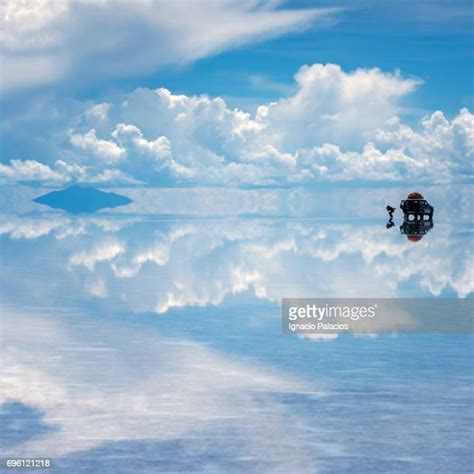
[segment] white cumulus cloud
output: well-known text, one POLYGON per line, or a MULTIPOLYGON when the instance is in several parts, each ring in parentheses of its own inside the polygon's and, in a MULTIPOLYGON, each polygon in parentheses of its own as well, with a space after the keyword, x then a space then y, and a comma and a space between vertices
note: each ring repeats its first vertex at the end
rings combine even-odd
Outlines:
POLYGON ((78 148, 89 152, 97 157, 97 158, 102 159, 108 162, 112 162, 118 161, 126 155, 126 151, 114 142, 96 138, 96 130, 92 129, 83 135, 77 134, 72 135, 70 140, 72 144, 78 148))
POLYGON ((268 124, 267 132, 272 134, 273 140, 283 149, 305 148, 321 142, 336 143, 342 146, 360 144, 388 119, 400 111, 399 101, 421 83, 419 79, 404 78, 398 73, 386 73, 377 68, 367 69, 358 69, 349 73, 343 71, 340 66, 334 64, 302 66, 295 76, 299 89, 295 95, 259 108, 257 118, 268 124))
POLYGON ((237 109, 230 109, 221 97, 175 95, 163 87, 155 90, 140 88, 110 103, 84 104, 81 110, 71 113, 53 134, 56 145, 39 161, 14 161, 0 168, 0 180, 8 182, 31 180, 25 169, 37 169, 36 179, 59 183, 68 181, 95 182, 110 184, 140 182, 153 185, 168 184, 216 184, 235 185, 300 184, 324 181, 376 181, 381 182, 410 180, 436 182, 447 182, 472 176, 472 158, 474 154, 474 116, 465 107, 451 120, 439 110, 425 117, 415 126, 404 123, 402 102, 420 84, 419 80, 373 68, 345 72, 339 66, 331 64, 302 67, 295 76, 298 88, 293 95, 259 107, 254 115, 237 109))
POLYGON ((66 182, 68 179, 61 173, 52 169, 48 166, 34 160, 23 160, 15 159, 10 161, 9 165, 0 164, 0 181, 11 181, 15 182, 20 181, 39 181, 48 183, 50 182, 59 183, 66 182))

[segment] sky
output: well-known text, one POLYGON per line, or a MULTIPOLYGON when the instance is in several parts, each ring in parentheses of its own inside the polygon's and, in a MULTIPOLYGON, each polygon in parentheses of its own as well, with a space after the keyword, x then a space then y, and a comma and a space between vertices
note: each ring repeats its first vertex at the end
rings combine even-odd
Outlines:
POLYGON ((282 185, 286 186, 313 185, 323 182, 385 182, 413 181, 446 182, 471 180, 474 143, 472 49, 474 8, 471 1, 443 2, 437 0, 399 1, 314 1, 280 2, 269 0, 181 2, 103 0, 94 2, 66 0, 40 2, 9 0, 2 4, 0 105, 2 109, 0 183, 39 183, 58 187, 75 182, 108 185, 190 186, 195 185, 253 186, 282 185))
POLYGON ((219 461, 215 471, 229 471, 226 459, 262 460, 290 472, 315 472, 322 461, 331 472, 375 466, 389 469, 459 472, 469 460, 469 434, 471 341, 431 336, 424 340, 399 338, 337 339, 333 345, 281 335, 279 302, 282 296, 469 297, 474 292, 472 238, 472 176, 474 137, 472 55, 473 5, 467 1, 413 0, 308 1, 4 0, 0 1, 0 186, 0 243, 3 251, 1 296, 7 381, 0 394, 5 419, 17 434, 22 411, 33 425, 11 449, 31 455, 48 453, 63 472, 90 471, 88 461, 117 459, 117 473, 152 452, 152 463, 164 452, 176 462, 189 462, 189 453, 203 453, 219 461), (40 208, 33 198, 77 183, 108 189, 132 199, 131 204, 102 213, 73 215, 40 208), (422 191, 435 209, 435 227, 416 244, 396 226, 386 230, 379 214, 415 189, 422 191), (184 450, 170 451, 168 442, 183 443, 184 450), (124 453, 133 462, 124 466, 124 453))
MULTIPOLYGON (((259 43, 249 45, 204 58, 197 62, 164 70, 160 70, 142 78, 126 80, 116 87, 127 89, 143 86, 150 87, 164 86, 177 93, 192 94, 206 93, 224 97, 231 105, 250 110, 263 99, 274 100, 291 91, 294 73, 302 64, 337 63, 347 70, 363 67, 377 67, 389 71, 399 69, 406 74, 421 78, 426 82, 416 95, 416 107, 424 112, 439 108, 453 115, 464 105, 472 109, 473 99, 472 49, 473 19, 472 2, 408 1, 381 1, 327 2, 285 2, 288 8, 303 8, 318 5, 341 9, 330 16, 331 20, 319 27, 315 26, 259 43)), ((100 94, 105 90, 100 87, 87 90, 86 95, 100 94)))

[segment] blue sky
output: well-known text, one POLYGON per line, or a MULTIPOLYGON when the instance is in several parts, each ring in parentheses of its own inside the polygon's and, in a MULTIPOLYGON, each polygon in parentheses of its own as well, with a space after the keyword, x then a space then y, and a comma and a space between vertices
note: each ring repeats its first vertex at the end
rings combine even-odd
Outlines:
POLYGON ((269 0, 183 2, 148 1, 137 4, 115 0, 93 3, 80 0, 50 0, 38 3, 9 0, 1 8, 3 32, 0 49, 3 67, 0 97, 3 108, 0 183, 30 182, 59 186, 76 182, 110 185, 224 185, 229 186, 308 185, 324 182, 398 182, 404 179, 444 183, 471 180, 474 151, 473 84, 473 3, 429 0, 390 2, 360 1, 280 2, 269 0))
MULTIPOLYGON (((415 105, 421 113, 439 108, 453 115, 463 107, 473 107, 473 7, 471 1, 445 2, 429 0, 390 2, 385 1, 335 2, 287 2, 288 8, 301 8, 318 5, 341 8, 323 27, 312 27, 258 43, 224 52, 181 67, 177 66, 148 75, 112 84, 113 89, 128 90, 138 87, 166 87, 176 93, 218 95, 226 98, 231 105, 250 109, 263 100, 274 100, 292 91, 294 74, 302 64, 337 63, 347 70, 363 67, 378 67, 387 71, 400 70, 405 74, 421 78, 425 84, 416 92, 415 105)), ((78 92, 78 96, 84 98, 99 97, 109 89, 112 85, 108 83, 78 92)))

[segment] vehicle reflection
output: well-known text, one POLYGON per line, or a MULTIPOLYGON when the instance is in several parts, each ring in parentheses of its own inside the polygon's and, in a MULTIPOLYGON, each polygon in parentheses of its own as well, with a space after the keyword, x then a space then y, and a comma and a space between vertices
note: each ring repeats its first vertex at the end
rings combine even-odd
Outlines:
POLYGON ((433 227, 433 222, 431 219, 427 220, 412 220, 404 219, 403 223, 400 227, 400 231, 402 235, 406 235, 408 241, 413 242, 419 242, 433 227))

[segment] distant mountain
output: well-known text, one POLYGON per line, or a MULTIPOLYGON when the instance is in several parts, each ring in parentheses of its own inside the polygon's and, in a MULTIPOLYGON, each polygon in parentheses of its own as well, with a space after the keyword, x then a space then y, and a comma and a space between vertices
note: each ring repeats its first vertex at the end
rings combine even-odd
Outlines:
POLYGON ((111 192, 106 192, 90 187, 75 185, 59 191, 54 191, 38 197, 32 201, 49 206, 56 209, 61 209, 71 213, 92 213, 104 208, 111 208, 126 205, 132 202, 130 198, 111 192))

